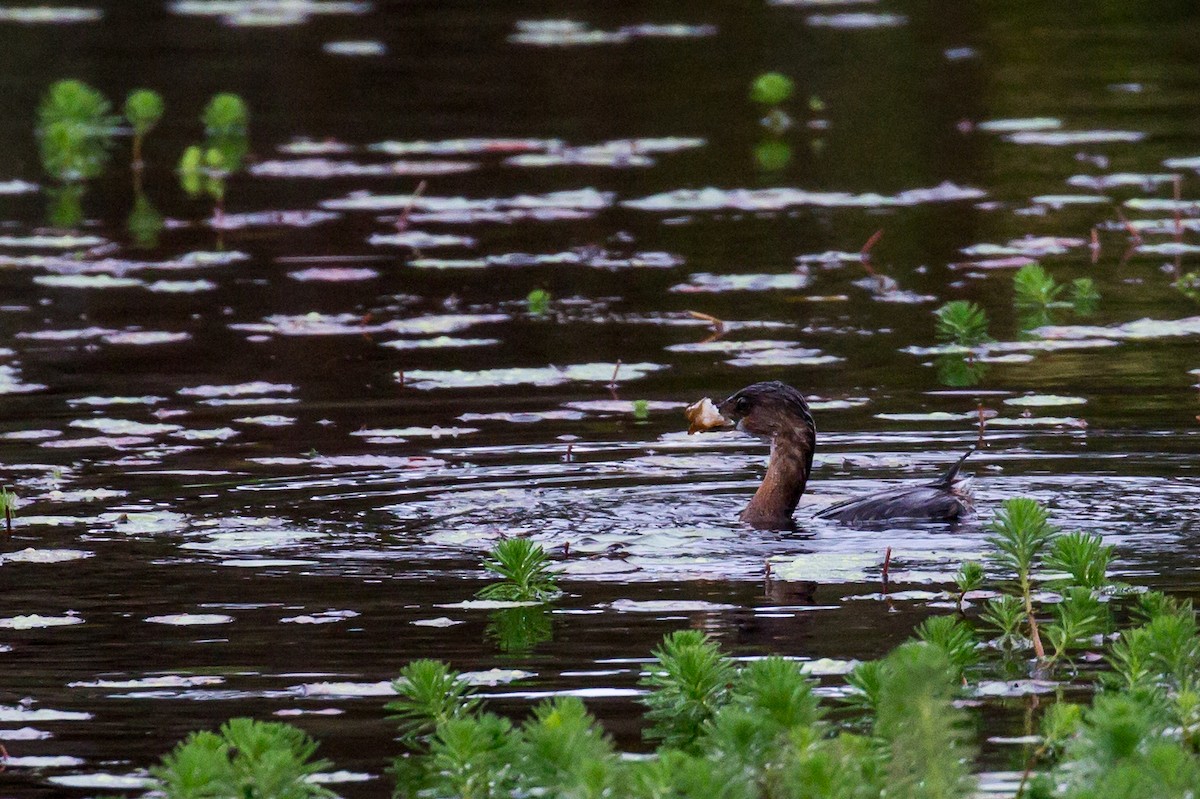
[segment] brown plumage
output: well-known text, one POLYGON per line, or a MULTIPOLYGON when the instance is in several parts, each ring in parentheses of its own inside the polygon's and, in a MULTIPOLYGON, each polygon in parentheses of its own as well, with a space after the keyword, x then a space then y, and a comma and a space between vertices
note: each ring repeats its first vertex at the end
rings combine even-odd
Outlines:
MULTIPOLYGON (((805 489, 811 469, 816 442, 816 427, 806 400, 797 389, 777 381, 753 384, 735 393, 718 406, 719 412, 741 431, 770 441, 771 451, 764 480, 740 518, 756 528, 775 529, 790 526, 792 515, 805 489)), ((939 480, 914 488, 899 488, 835 504, 817 513, 817 517, 852 523, 873 522, 890 519, 956 520, 971 510, 971 503, 958 474, 968 452, 939 480)))

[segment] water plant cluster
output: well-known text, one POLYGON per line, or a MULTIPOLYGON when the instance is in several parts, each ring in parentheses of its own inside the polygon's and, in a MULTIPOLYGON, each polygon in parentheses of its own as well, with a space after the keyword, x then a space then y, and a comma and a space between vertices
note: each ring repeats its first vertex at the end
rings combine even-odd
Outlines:
MULTIPOLYGON (((936 337, 943 343, 964 350, 944 353, 937 360, 939 382, 952 387, 964 387, 979 384, 987 374, 987 364, 977 358, 975 350, 995 341, 989 334, 989 321, 986 311, 976 303, 966 300, 955 300, 943 304, 934 312, 936 337)), ((1077 278, 1069 284, 1059 284, 1041 264, 1034 262, 1023 265, 1013 276, 1013 307, 1017 314, 1019 330, 1025 331, 1054 322, 1053 311, 1066 308, 1080 317, 1094 313, 1101 296, 1092 278, 1077 278)))
MULTIPOLYGON (((130 165, 133 176, 134 202, 126 227, 137 246, 154 247, 164 222, 144 192, 142 177, 145 163, 143 155, 147 136, 161 121, 166 110, 162 96, 153 90, 142 88, 130 92, 123 106, 123 115, 116 115, 111 102, 102 92, 82 81, 66 78, 51 85, 39 105, 35 130, 43 169, 57 184, 47 190, 50 201, 48 217, 51 226, 66 229, 77 227, 84 219, 82 204, 87 182, 101 176, 109 165, 118 135, 131 135, 130 165)), ((192 197, 205 194, 213 200, 218 217, 224 201, 226 178, 242 168, 248 149, 248 112, 245 102, 235 94, 219 93, 211 98, 200 117, 205 131, 204 143, 186 148, 179 162, 178 171, 181 187, 192 197)))
MULTIPOLYGON (((441 661, 420 659, 407 665, 393 685, 398 697, 386 707, 397 721, 403 751, 393 763, 397 797, 683 797, 841 799, 965 799, 978 791, 971 715, 965 707, 1002 679, 1017 695, 1028 687, 1027 740, 1014 796, 1044 799, 1193 799, 1200 782, 1200 637, 1192 604, 1114 582, 1107 575, 1113 552, 1099 536, 1057 531, 1043 506, 1029 498, 1008 500, 990 524, 992 548, 984 562, 966 562, 957 573, 957 611, 922 621, 912 638, 878 660, 861 663, 847 676, 848 687, 829 699, 798 661, 776 656, 736 661, 703 631, 681 630, 666 635, 640 676, 646 740, 656 747, 652 754, 623 754, 578 697, 560 696, 542 702, 520 723, 490 711, 463 676, 441 661), (1054 687, 1038 700, 1033 690, 1054 687)), ((206 796, 327 796, 313 777, 325 764, 312 760, 315 747, 306 734, 285 725, 234 719, 216 733, 193 733, 152 772, 161 791, 171 799, 206 796)), ((480 594, 533 602, 558 595, 544 550, 522 538, 499 543, 484 565, 502 578, 480 594)))

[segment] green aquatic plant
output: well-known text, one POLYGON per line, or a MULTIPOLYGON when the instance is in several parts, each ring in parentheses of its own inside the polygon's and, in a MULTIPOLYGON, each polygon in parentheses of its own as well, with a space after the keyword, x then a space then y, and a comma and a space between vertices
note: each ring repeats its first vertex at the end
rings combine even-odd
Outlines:
POLYGON ((535 706, 531 718, 522 725, 517 750, 518 772, 521 782, 531 786, 556 786, 553 795, 568 797, 601 797, 613 795, 617 756, 611 739, 599 726, 578 697, 557 697, 535 706))
POLYGON ((982 565, 976 561, 964 561, 955 575, 954 581, 958 590, 956 602, 958 612, 962 614, 964 598, 967 593, 981 588, 984 583, 985 573, 982 565))
POLYGON ((506 538, 497 543, 484 563, 484 568, 502 578, 501 582, 494 583, 480 590, 477 594, 481 599, 526 602, 545 602, 560 594, 550 560, 541 546, 525 538, 506 538))
POLYGON ((466 682, 458 672, 452 670, 442 661, 423 659, 408 663, 392 685, 399 698, 385 705, 385 709, 392 712, 392 717, 399 720, 400 740, 409 746, 427 743, 434 730, 440 725, 450 720, 469 716, 477 710, 481 701, 475 694, 475 689, 466 682))
POLYGON ((133 131, 132 160, 135 169, 140 169, 142 164, 142 148, 145 137, 160 121, 164 112, 164 105, 161 95, 154 91, 146 89, 140 89, 129 93, 124 106, 124 114, 133 131))
POLYGON ((1032 598, 1032 581, 1033 571, 1046 547, 1057 533, 1050 523, 1046 508, 1028 497, 1005 500, 1001 509, 988 525, 993 534, 987 540, 996 550, 989 556, 999 566, 1015 574, 1024 608, 1024 614, 1036 655, 1040 659, 1046 657, 1040 636, 1032 598))
POLYGON ((240 96, 230 93, 219 93, 211 98, 201 117, 205 131, 207 150, 215 149, 220 152, 224 169, 232 173, 240 170, 245 156, 248 150, 249 114, 247 105, 240 96))
POLYGON ((11 535, 17 504, 17 497, 11 492, 7 486, 0 486, 0 510, 2 508, 6 532, 11 535))
POLYGON ((1089 588, 1074 587, 1062 594, 1062 600, 1054 606, 1055 621, 1044 625, 1043 632, 1052 649, 1046 666, 1066 661, 1070 651, 1091 645, 1093 636, 1099 636, 1111 629, 1110 611, 1089 588))
POLYGON ((82 81, 74 80, 60 80, 52 85, 42 99, 38 109, 38 120, 35 130, 38 141, 43 168, 53 178, 65 184, 99 177, 108 161, 118 120, 112 113, 111 103, 102 93, 82 81))
POLYGON ((1094 313, 1100 300, 1100 294, 1093 280, 1089 278, 1076 278, 1071 284, 1070 301, 1076 313, 1085 316, 1094 313))
POLYGON ((988 334, 988 319, 985 311, 973 302, 962 300, 954 300, 943 305, 935 311, 937 336, 940 340, 966 347, 973 347, 991 340, 988 334))
POLYGON ((750 99, 754 102, 766 106, 777 106, 790 98, 794 92, 794 83, 791 79, 779 72, 769 72, 758 75, 751 84, 750 93, 750 99))
POLYGON ((649 739, 661 741, 664 745, 686 749, 692 748, 704 725, 728 699, 734 675, 734 665, 708 636, 694 629, 669 633, 653 654, 656 662, 644 669, 638 684, 650 690, 640 701, 649 709, 645 716, 652 724, 644 733, 649 739))
POLYGON ((318 746, 307 734, 295 727, 277 722, 262 722, 247 718, 235 718, 222 725, 218 732, 193 732, 169 754, 164 756, 160 765, 151 769, 155 789, 168 799, 216 799, 220 797, 262 799, 320 799, 336 796, 331 791, 312 781, 312 777, 326 770, 330 763, 312 758, 318 746))
POLYGON ((543 289, 538 288, 530 291, 526 298, 526 304, 529 314, 536 316, 544 316, 549 312, 550 306, 551 296, 549 292, 543 289))
POLYGON ((635 419, 639 421, 644 421, 649 419, 650 413, 649 402, 644 399, 633 400, 632 407, 632 412, 635 419))
POLYGON ((1101 536, 1087 534, 1080 532, 1074 532, 1055 537, 1045 560, 1045 565, 1049 568, 1063 571, 1070 575, 1070 585, 1079 586, 1091 589, 1100 589, 1108 584, 1107 571, 1114 554, 1114 547, 1104 544, 1101 536))
POLYGON ((84 218, 83 199, 87 188, 81 183, 73 182, 46 188, 48 224, 53 228, 68 229, 74 228, 81 224, 84 218))
POLYGON ((874 731, 887 751, 887 794, 914 799, 962 799, 973 794, 975 782, 967 767, 974 753, 967 740, 965 712, 954 704, 959 685, 953 665, 940 647, 918 642, 902 644, 886 657, 883 666, 874 731))
POLYGON ((1000 634, 999 641, 1001 645, 1011 649, 1025 644, 1029 640, 1020 631, 1020 626, 1025 618, 1025 608, 1022 601, 1012 595, 1002 595, 988 600, 981 618, 985 622, 993 626, 1000 634))
POLYGON ((1054 303, 1065 288, 1053 279, 1039 263, 1030 263, 1020 268, 1014 275, 1015 302, 1019 307, 1047 308, 1054 303))
POLYGON ((940 649, 960 678, 964 671, 979 661, 978 642, 972 628, 961 619, 948 615, 929 617, 916 628, 915 635, 917 639, 940 649))

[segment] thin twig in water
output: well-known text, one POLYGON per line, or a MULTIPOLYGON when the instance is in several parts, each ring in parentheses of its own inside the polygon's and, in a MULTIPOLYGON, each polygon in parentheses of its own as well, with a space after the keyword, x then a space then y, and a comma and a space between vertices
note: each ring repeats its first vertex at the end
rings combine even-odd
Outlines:
POLYGON ((892 555, 892 549, 890 546, 886 548, 885 555, 885 559, 882 571, 882 576, 883 592, 886 593, 889 591, 889 581, 890 563, 892 555))
POLYGON ((619 358, 615 364, 611 379, 608 385, 609 389, 615 389, 617 385, 617 377, 622 364, 621 360, 619 358))
POLYGON ((1182 179, 1181 175, 1176 174, 1174 177, 1174 218, 1175 236, 1176 242, 1182 242, 1183 233, 1183 229, 1181 213, 1181 189, 1182 179))
POLYGON ((1091 255, 1091 262, 1094 266, 1098 262, 1101 251, 1101 247, 1097 230, 1094 226, 1091 230, 1091 241, 1090 245, 1091 255))
POLYGON ((402 232, 407 229, 409 216, 416 201, 426 188, 427 182, 422 180, 409 198, 407 204, 402 210, 397 219, 395 225, 398 232, 402 232))
POLYGON ((687 313, 692 317, 696 319, 708 322, 717 333, 724 333, 726 326, 724 321, 716 317, 706 313, 688 310, 687 313))
POLYGON ((986 418, 985 409, 982 403, 979 403, 977 408, 978 414, 978 433, 977 448, 983 448, 988 446, 985 441, 986 418))
POLYGON ((1135 245, 1140 245, 1143 241, 1141 235, 1119 208, 1116 208, 1116 214, 1119 220, 1125 227, 1135 245))
POLYGON ((860 250, 860 254, 865 257, 868 257, 871 250, 878 242, 884 234, 884 229, 881 228, 874 233, 866 242, 860 250))

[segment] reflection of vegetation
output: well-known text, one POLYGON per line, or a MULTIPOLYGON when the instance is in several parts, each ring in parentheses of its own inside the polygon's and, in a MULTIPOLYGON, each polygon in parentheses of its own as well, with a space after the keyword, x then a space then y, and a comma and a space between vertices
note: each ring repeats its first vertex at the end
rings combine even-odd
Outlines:
POLYGON ((979 384, 986 375, 990 366, 977 360, 969 353, 948 353, 940 356, 935 360, 938 381, 943 385, 953 388, 965 388, 979 384))
POLYGON ((545 605, 532 605, 500 609, 489 614, 489 622, 486 632, 497 644, 501 651, 510 654, 519 655, 528 653, 538 645, 552 639, 553 635, 551 614, 545 605))
POLYGON ((991 340, 988 334, 988 320, 985 312, 977 304, 964 300, 957 300, 945 304, 936 311, 936 332, 939 339, 966 347, 972 347, 991 340))
POLYGON ((792 160, 792 149, 788 143, 780 139, 768 138, 757 143, 754 148, 754 158, 756 163, 761 170, 768 172, 778 171, 785 168, 792 160))
POLYGON ((47 209, 48 224, 52 227, 65 229, 77 227, 83 221, 84 215, 82 202, 86 189, 84 185, 76 182, 45 188, 48 202, 47 209))
POLYGON ((1089 278, 1076 278, 1071 285, 1071 302, 1075 312, 1083 317, 1094 313, 1099 302, 1100 295, 1093 280, 1089 278))
POLYGON ((148 249, 158 246, 158 238, 164 226, 163 216, 153 206, 144 193, 138 191, 135 195, 134 204, 127 219, 126 228, 135 246, 148 249))
POLYGON ((326 761, 312 759, 318 745, 302 730, 286 724, 236 717, 222 725, 219 732, 194 732, 163 759, 161 765, 151 770, 158 790, 169 799, 199 799, 203 797, 275 797, 293 799, 333 797, 333 793, 310 780, 312 776, 326 770, 330 764, 326 761))

